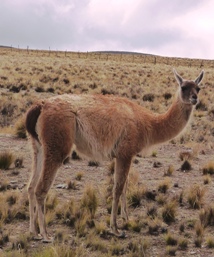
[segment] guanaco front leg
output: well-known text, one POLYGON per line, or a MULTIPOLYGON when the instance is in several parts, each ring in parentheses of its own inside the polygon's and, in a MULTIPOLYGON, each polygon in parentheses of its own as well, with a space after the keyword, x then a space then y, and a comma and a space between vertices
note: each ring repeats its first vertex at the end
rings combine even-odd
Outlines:
MULTIPOLYGON (((123 236, 123 232, 122 234, 118 231, 117 224, 117 216, 119 200, 124 189, 124 185, 125 185, 130 167, 131 163, 131 158, 125 158, 127 159, 122 158, 124 159, 116 159, 116 163, 115 170, 114 178, 113 197, 112 208, 110 224, 112 231, 116 236, 123 236)), ((123 197, 122 201, 125 197, 126 190, 125 189, 123 197)), ((125 209, 126 207, 123 203, 123 208, 125 209)))

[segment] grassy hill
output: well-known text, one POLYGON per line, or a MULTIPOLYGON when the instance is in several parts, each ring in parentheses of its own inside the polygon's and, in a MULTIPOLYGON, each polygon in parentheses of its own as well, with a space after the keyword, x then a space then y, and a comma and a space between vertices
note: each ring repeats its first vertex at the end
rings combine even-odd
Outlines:
POLYGON ((212 161, 214 152, 214 96, 213 87, 214 75, 213 70, 214 62, 210 60, 165 57, 144 54, 117 52, 67 52, 27 50, 1 47, 0 52, 0 201, 0 256, 31 256, 35 257, 58 256, 62 257, 71 256, 155 256, 191 256, 198 254, 211 257, 214 245, 213 230, 213 208, 212 201, 214 193, 213 184, 214 165, 212 161), (145 156, 136 156, 133 161, 130 177, 128 196, 130 221, 126 224, 119 218, 119 227, 127 232, 127 238, 119 239, 109 234, 109 217, 111 198, 112 178, 111 173, 113 165, 108 162, 98 164, 75 158, 60 168, 57 178, 47 199, 47 213, 46 218, 49 233, 54 237, 54 244, 45 245, 40 241, 34 241, 28 233, 29 217, 26 185, 30 175, 31 161, 30 151, 26 139, 19 139, 19 132, 24 130, 23 121, 26 111, 36 100, 62 94, 110 94, 126 97, 157 113, 164 113, 169 107, 178 87, 172 71, 174 67, 185 79, 195 79, 203 68, 206 71, 199 97, 200 101, 195 110, 190 124, 182 135, 166 144, 155 148, 145 156), (82 204, 90 194, 95 194, 98 200, 95 217, 91 217, 88 206, 82 204), (8 169, 1 167, 4 153, 9 164, 8 169))

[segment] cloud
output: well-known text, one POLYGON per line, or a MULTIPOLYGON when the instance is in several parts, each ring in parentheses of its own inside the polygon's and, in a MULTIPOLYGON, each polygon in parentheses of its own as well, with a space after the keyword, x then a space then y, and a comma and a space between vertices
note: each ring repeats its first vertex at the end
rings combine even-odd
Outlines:
POLYGON ((34 48, 39 49, 52 49, 77 51, 106 50, 137 51, 169 56, 206 57, 211 56, 214 52, 211 42, 214 36, 212 28, 213 20, 213 4, 211 0, 190 0, 186 1, 174 0, 174 1, 162 0, 81 0, 1 0, 0 17, 1 15, 0 33, 1 37, 0 44, 34 48))

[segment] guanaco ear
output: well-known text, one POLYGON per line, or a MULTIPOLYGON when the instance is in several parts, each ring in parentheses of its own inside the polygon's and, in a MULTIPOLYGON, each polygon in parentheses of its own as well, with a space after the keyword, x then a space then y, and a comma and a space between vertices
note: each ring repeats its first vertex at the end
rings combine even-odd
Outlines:
POLYGON ((204 71, 202 70, 199 76, 195 79, 195 82, 198 86, 202 80, 204 75, 204 71))
POLYGON ((174 74, 177 81, 180 86, 181 86, 184 80, 183 79, 177 72, 174 68, 173 70, 174 74))

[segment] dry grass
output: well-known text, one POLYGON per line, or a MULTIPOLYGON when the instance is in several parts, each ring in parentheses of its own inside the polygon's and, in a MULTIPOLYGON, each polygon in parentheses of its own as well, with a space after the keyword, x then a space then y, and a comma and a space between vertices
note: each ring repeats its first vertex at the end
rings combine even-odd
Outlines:
POLYGON ((189 190, 187 197, 189 204, 191 208, 197 209, 201 208, 203 204, 203 200, 205 192, 205 188, 201 187, 198 185, 193 185, 189 190))
POLYGON ((176 215, 177 211, 177 202, 173 201, 168 201, 163 207, 162 213, 162 217, 165 222, 168 223, 174 222, 175 220, 176 215))
POLYGON ((159 183, 158 187, 158 191, 165 194, 170 187, 170 185, 171 183, 169 178, 167 178, 165 179, 159 183))
POLYGON ((213 175, 214 173, 214 161, 210 161, 202 168, 203 174, 203 175, 207 175, 208 174, 213 175))
POLYGON ((93 186, 89 185, 86 187, 81 200, 81 207, 85 209, 90 215, 91 219, 93 219, 95 215, 98 205, 98 199, 97 195, 96 190, 93 186))
POLYGON ((8 151, 4 151, 0 153, 0 169, 7 170, 8 170, 13 162, 14 157, 12 153, 8 151))
MULTIPOLYGON (((29 241, 27 236, 29 213, 26 199, 22 199, 21 194, 25 193, 30 164, 28 151, 19 152, 14 159, 22 159, 22 164, 18 166, 11 164, 10 169, 5 171, 1 169, 0 194, 0 245, 5 251, 6 256, 26 257, 67 256, 94 256, 105 257, 115 255, 131 257, 145 256, 163 256, 167 255, 189 256, 190 249, 197 251, 195 247, 208 246, 207 239, 214 223, 213 206, 202 206, 210 201, 212 193, 212 185, 213 163, 209 162, 214 148, 214 138, 213 123, 214 119, 213 90, 213 62, 203 61, 205 72, 204 87, 200 94, 201 103, 196 108, 191 126, 186 129, 184 134, 169 143, 173 146, 182 146, 175 153, 173 149, 162 157, 164 150, 155 150, 147 157, 136 157, 132 166, 127 193, 129 201, 129 221, 125 226, 118 215, 118 224, 120 229, 127 229, 128 239, 116 239, 108 233, 110 217, 106 210, 105 195, 99 194, 109 185, 108 202, 111 203, 112 178, 106 183, 103 164, 85 162, 79 158, 78 154, 72 154, 71 167, 62 168, 56 183, 67 183, 67 188, 72 190, 58 189, 51 191, 46 203, 48 229, 55 239, 54 245, 44 245, 40 242, 29 241), (204 182, 207 193, 203 197, 201 191, 197 196, 200 210, 189 208, 188 191, 191 182, 200 185, 204 182), (169 245, 164 248, 164 234, 168 229, 177 241, 177 245, 169 245), (162 167, 152 168, 153 159, 162 162, 162 167), (90 194, 85 192, 88 183, 95 180, 90 194), (20 238, 7 229, 9 226, 25 237, 20 238), (186 173, 178 170, 185 161, 191 165, 191 169, 184 165, 183 169, 186 173), (99 172, 99 184, 95 175, 94 169, 99 172), (170 177, 170 183, 163 179, 163 175, 170 177), (89 171, 81 174, 83 169, 92 170, 92 176, 89 171), (201 169, 205 176, 201 177, 201 169), (14 242, 14 249, 10 248, 14 242), (12 189, 17 184, 16 190, 12 189)), ((62 53, 34 52, 11 51, 0 49, 0 69, 4 72, 0 77, 0 92, 1 96, 0 107, 0 133, 11 134, 23 138, 25 134, 22 118, 24 113, 36 100, 65 93, 89 94, 96 93, 119 95, 130 99, 157 113, 165 112, 172 102, 176 87, 176 83, 172 73, 172 66, 177 68, 179 73, 185 77, 194 79, 200 68, 202 60, 193 60, 189 68, 189 59, 181 59, 157 57, 155 65, 153 56, 135 55, 113 55, 89 53, 66 53, 62 53)), ((11 145, 6 145, 4 150, 22 151, 23 147, 18 148, 13 141, 11 145)), ((206 256, 208 247, 203 247, 199 250, 206 256)), ((109 169, 113 175, 114 164, 109 169)), ((193 207, 196 202, 193 198, 193 207)))

